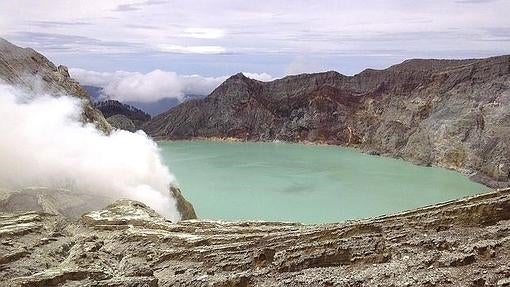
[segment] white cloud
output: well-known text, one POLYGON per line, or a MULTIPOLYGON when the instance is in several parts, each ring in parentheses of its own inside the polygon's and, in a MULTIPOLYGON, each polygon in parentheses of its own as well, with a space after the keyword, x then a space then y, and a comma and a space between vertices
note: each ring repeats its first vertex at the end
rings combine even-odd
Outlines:
POLYGON ((156 70, 146 74, 138 73, 118 73, 115 78, 104 87, 104 92, 106 95, 110 95, 121 101, 131 100, 144 101, 154 101, 158 99, 169 97, 181 98, 183 95, 183 87, 182 83, 176 74, 172 72, 165 72, 160 70, 156 70))
POLYGON ((162 44, 162 50, 180 53, 211 54, 251 50, 256 53, 276 51, 295 54, 312 53, 327 54, 333 52, 360 50, 402 49, 417 51, 434 49, 453 50, 468 46, 472 49, 492 50, 509 48, 508 40, 500 40, 497 45, 487 45, 483 40, 495 38, 486 28, 510 26, 510 17, 506 16, 510 8, 510 1, 453 0, 441 1, 372 0, 364 2, 328 0, 318 2, 297 0, 290 6, 287 1, 273 1, 269 4, 257 2, 242 2, 229 0, 203 1, 152 1, 106 0, 90 5, 90 1, 82 0, 69 1, 65 0, 42 1, 32 0, 0 1, 0 20, 2 32, 25 32, 74 35, 96 39, 100 42, 122 42, 139 44, 147 50, 162 44), (89 25, 47 25, 56 22, 85 23, 89 25), (133 23, 152 28, 146 29, 129 28, 133 23), (423 33, 430 33, 435 37, 423 39, 423 33), (456 17, 451 17, 451 11, 456 11, 456 17), (118 11, 120 6, 131 8, 118 11))
POLYGON ((265 82, 274 80, 275 78, 269 74, 265 73, 255 73, 243 72, 244 75, 249 78, 265 82))
POLYGON ((201 39, 217 39, 222 38, 226 35, 224 31, 220 29, 204 28, 189 28, 184 31, 186 32, 180 36, 187 37, 201 39))
POLYGON ((159 44, 161 45, 157 45, 158 50, 162 52, 174 53, 185 54, 221 54, 226 52, 226 49, 220 46, 189 46, 173 45, 159 44))
MULTIPOLYGON (((335 0, 312 1, 306 0, 285 1, 279 0, 263 3, 259 1, 203 0, 146 1, 142 0, 109 0, 95 1, 94 6, 85 0, 54 0, 50 1, 28 0, 12 1, 0 1, 0 35, 12 40, 21 45, 30 46, 56 59, 63 54, 73 54, 64 59, 76 66, 85 54, 133 54, 129 60, 131 64, 144 65, 143 70, 156 69, 158 65, 148 63, 153 56, 160 56, 162 51, 169 60, 184 59, 191 62, 210 60, 211 64, 196 65, 194 72, 221 75, 226 69, 219 71, 216 55, 226 55, 227 65, 235 61, 241 64, 235 70, 252 70, 253 65, 273 66, 263 69, 274 74, 283 72, 289 61, 298 55, 309 55, 320 58, 322 62, 341 70, 342 65, 337 56, 347 54, 356 58, 358 69, 372 67, 383 59, 394 57, 394 61, 415 57, 474 57, 501 54, 510 51, 510 19, 507 15, 510 8, 510 0, 441 0, 419 1, 397 0, 377 0, 357 1, 335 0), (60 36, 59 43, 49 37, 34 39, 37 33, 60 36), (284 58, 288 61, 274 61, 276 57, 284 58), (147 57, 147 61, 141 61, 140 57, 147 57)), ((88 68, 111 70, 120 67, 97 58, 88 68)))
POLYGON ((115 78, 115 74, 122 73, 124 72, 118 72, 112 73, 104 72, 88 71, 83 69, 75 68, 71 68, 69 71, 72 77, 78 80, 81 84, 85 85, 89 85, 99 87, 104 87, 115 78))
MULTIPOLYGON (((71 68, 70 73, 72 77, 78 80, 81 84, 102 87, 104 94, 110 98, 122 101, 129 101, 152 102, 165 98, 174 98, 181 99, 186 95, 207 95, 228 78, 228 76, 212 77, 206 77, 198 75, 180 75, 174 72, 157 70, 147 73, 117 71, 112 73, 91 71, 77 68, 71 68)), ((262 81, 267 81, 274 80, 272 76, 266 73, 244 73, 247 77, 262 81)))

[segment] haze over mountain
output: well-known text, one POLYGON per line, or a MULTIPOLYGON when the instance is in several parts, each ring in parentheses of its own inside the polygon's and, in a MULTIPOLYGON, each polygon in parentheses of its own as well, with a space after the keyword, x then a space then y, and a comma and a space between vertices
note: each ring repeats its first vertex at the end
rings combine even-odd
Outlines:
MULTIPOLYGON (((173 107, 178 105, 180 102, 178 99, 174 98, 165 98, 152 102, 144 102, 126 101, 125 103, 140 109, 146 112, 152 116, 155 116, 164 112, 173 107)), ((204 97, 206 96, 201 96, 204 97)))
MULTIPOLYGON (((153 101, 149 102, 143 101, 123 101, 122 103, 126 104, 139 109, 147 113, 152 116, 154 116, 162 113, 184 101, 192 99, 203 98, 208 94, 203 95, 184 95, 181 99, 173 97, 166 97, 153 101)), ((91 97, 91 100, 96 103, 103 101, 108 100, 112 98, 104 94, 104 89, 100 87, 93 86, 87 85, 83 85, 83 87, 91 97)))

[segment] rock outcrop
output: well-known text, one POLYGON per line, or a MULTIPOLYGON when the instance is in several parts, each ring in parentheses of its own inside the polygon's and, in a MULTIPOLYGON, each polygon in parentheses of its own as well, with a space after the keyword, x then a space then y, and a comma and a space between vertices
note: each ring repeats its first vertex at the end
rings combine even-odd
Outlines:
POLYGON ((402 158, 422 165, 436 165, 472 174, 474 178, 490 186, 503 187, 509 185, 510 169, 510 72, 510 55, 484 59, 462 60, 409 60, 384 70, 366 70, 354 76, 345 76, 335 72, 290 76, 270 82, 262 82, 247 78, 242 73, 232 76, 210 94, 207 98, 185 102, 152 119, 144 128, 147 133, 159 139, 222 138, 235 138, 254 141, 271 141, 275 140, 323 143, 358 147, 365 151, 402 158))
POLYGON ((0 213, 0 266, 1 286, 395 286, 507 286, 510 276, 510 190, 502 190, 384 217, 326 225, 304 225, 289 223, 255 222, 225 222, 201 220, 183 221, 177 224, 169 222, 142 203, 126 200, 117 201, 104 209, 84 214, 78 222, 62 216, 40 212, 0 213))
POLYGON ((94 107, 101 111, 108 121, 113 127, 133 132, 141 128, 142 125, 151 119, 151 116, 143 111, 132 106, 119 102, 115 100, 106 100, 94 104, 94 107))
POLYGON ((83 101, 83 121, 94 123, 101 130, 107 133, 111 131, 111 127, 100 112, 92 106, 89 96, 85 90, 74 80, 70 76, 66 66, 56 66, 45 57, 31 48, 21 48, 9 42, 4 39, 0 38, 0 81, 32 91, 43 92, 59 95, 67 95, 79 98, 83 101))
MULTIPOLYGON (((82 193, 67 189, 59 189, 43 187, 31 187, 17 190, 13 189, 2 188, 0 183, 0 212, 9 212, 34 211, 63 216, 67 218, 79 218, 82 214, 86 212, 103 208, 115 199, 106 195, 82 193)), ((180 214, 182 220, 197 219, 196 213, 192 204, 185 199, 178 187, 171 185, 169 189, 169 193, 176 201, 176 207, 180 214)))
POLYGON ((177 209, 181 215, 181 220, 197 219, 197 215, 192 204, 187 200, 184 197, 181 192, 179 188, 175 186, 170 186, 170 193, 172 197, 176 200, 176 205, 177 209))
POLYGON ((70 218, 78 218, 84 213, 92 210, 104 208, 109 203, 115 199, 103 195, 78 193, 67 189, 59 189, 43 187, 31 187, 18 190, 8 189, 0 187, 0 211, 5 212, 36 211, 50 214, 59 215, 70 218))
POLYGON ((135 132, 135 131, 139 130, 131 119, 121 114, 116 114, 112 116, 111 116, 106 119, 111 126, 117 129, 124 130, 131 132, 135 132))

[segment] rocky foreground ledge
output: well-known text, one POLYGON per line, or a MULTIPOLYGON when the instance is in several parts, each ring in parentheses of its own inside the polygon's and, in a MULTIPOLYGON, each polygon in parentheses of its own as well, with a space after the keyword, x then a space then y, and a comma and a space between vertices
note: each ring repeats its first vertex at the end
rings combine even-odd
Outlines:
POLYGON ((42 212, 0 213, 0 275, 2 286, 510 286, 510 190, 501 190, 390 216, 328 225, 304 225, 289 223, 251 222, 227 222, 194 220, 171 223, 143 204, 127 200, 118 201, 102 210, 85 213, 79 221, 42 212))

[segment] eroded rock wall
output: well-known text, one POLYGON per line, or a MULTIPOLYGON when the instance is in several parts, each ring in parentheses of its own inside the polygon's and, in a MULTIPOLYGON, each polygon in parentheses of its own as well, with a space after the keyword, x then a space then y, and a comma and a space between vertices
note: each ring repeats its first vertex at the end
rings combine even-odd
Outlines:
POLYGON ((507 286, 510 279, 510 189, 463 199, 385 217, 327 225, 303 225, 290 223, 252 222, 225 222, 201 220, 184 221, 176 224, 169 222, 142 203, 126 200, 119 201, 103 209, 84 214, 79 222, 61 216, 38 212, 14 213, 0 213, 0 266, 1 286, 507 286))
POLYGON ((477 180, 494 187, 508 186, 510 173, 510 76, 510 55, 474 60, 410 60, 383 70, 366 70, 359 74, 351 77, 332 72, 291 76, 270 82, 260 82, 238 74, 228 79, 206 98, 185 102, 154 118, 145 126, 145 130, 153 137, 161 139, 219 138, 233 138, 256 141, 271 141, 276 140, 324 143, 358 147, 366 151, 402 158, 422 165, 436 165, 471 174, 477 180))

